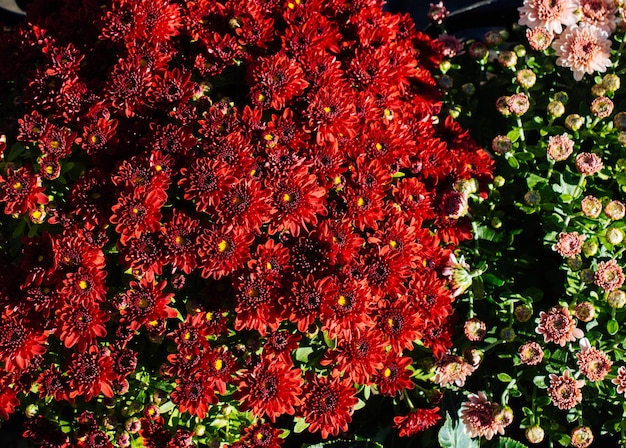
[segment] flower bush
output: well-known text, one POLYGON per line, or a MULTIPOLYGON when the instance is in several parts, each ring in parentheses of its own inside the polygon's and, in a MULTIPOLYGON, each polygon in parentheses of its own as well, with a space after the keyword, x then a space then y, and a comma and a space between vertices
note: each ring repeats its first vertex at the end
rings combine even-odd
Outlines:
POLYGON ((464 317, 463 332, 455 341, 453 370, 446 362, 437 364, 437 375, 451 390, 466 389, 451 405, 442 440, 447 447, 456 422, 458 410, 465 436, 480 437, 496 446, 522 446, 522 441, 547 446, 611 446, 624 439, 626 367, 623 341, 626 297, 623 287, 626 173, 626 102, 621 85, 625 27, 623 2, 582 0, 525 0, 519 10, 519 22, 510 28, 486 32, 484 39, 462 41, 440 29, 448 58, 442 62, 438 83, 446 92, 447 110, 497 157, 494 183, 488 199, 471 203, 476 238, 455 255, 460 258, 448 270, 454 288, 466 292, 457 299, 456 311, 464 317))
POLYGON ((259 2, 236 1, 115 0, 104 5, 94 0, 46 2, 32 1, 24 24, 3 32, 0 42, 1 129, 0 198, 4 213, 0 221, 0 417, 5 420, 25 415, 24 436, 37 445, 49 447, 98 447, 277 446, 296 433, 309 432, 309 441, 347 434, 353 415, 369 399, 387 396, 396 411, 395 425, 401 435, 412 435, 436 424, 441 417, 432 359, 443 362, 452 343, 454 293, 446 275, 450 253, 473 234, 467 206, 471 196, 486 196, 493 161, 450 116, 438 119, 442 100, 431 72, 441 63, 441 46, 413 28, 409 17, 384 13, 380 1, 270 0, 259 2))

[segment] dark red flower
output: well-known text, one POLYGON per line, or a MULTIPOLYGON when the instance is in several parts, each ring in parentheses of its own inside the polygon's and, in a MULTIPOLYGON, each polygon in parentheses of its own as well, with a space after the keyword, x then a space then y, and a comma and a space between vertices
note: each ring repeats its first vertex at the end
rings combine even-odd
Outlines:
POLYGON ((200 257, 199 268, 202 268, 202 275, 205 279, 211 277, 217 279, 230 274, 239 269, 243 268, 249 256, 251 246, 255 236, 245 227, 237 226, 231 229, 227 227, 208 229, 203 232, 198 238, 198 253, 200 257))
POLYGON ((199 231, 200 222, 188 216, 188 214, 182 210, 173 209, 171 218, 161 227, 162 239, 164 243, 165 254, 165 260, 172 264, 172 272, 176 272, 179 269, 188 274, 196 267, 197 261, 197 239, 199 231))
POLYGON ((67 377, 63 374, 55 364, 51 364, 53 365, 42 371, 37 380, 38 389, 38 393, 41 398, 51 397, 56 401, 66 400, 70 402, 69 394, 70 390, 67 377))
POLYGON ((4 176, 0 175, 0 203, 5 202, 4 213, 8 215, 18 214, 23 214, 36 211, 40 205, 44 205, 48 203, 48 196, 44 193, 45 189, 42 185, 41 177, 33 172, 29 167, 22 167, 15 170, 9 166, 4 176))
POLYGON ((112 387, 112 382, 115 376, 113 369, 113 361, 110 356, 101 353, 97 346, 93 345, 86 350, 79 353, 75 352, 71 355, 67 369, 70 389, 69 397, 74 398, 80 395, 86 402, 102 394, 106 397, 112 398, 114 394, 112 387))
POLYGON ((198 417, 201 420, 205 418, 210 406, 218 403, 218 399, 211 384, 200 375, 196 375, 192 377, 181 378, 176 380, 176 387, 171 393, 171 400, 178 405, 180 412, 187 412, 198 417))
POLYGON ((142 326, 148 327, 157 325, 159 321, 178 316, 176 310, 170 307, 174 293, 165 293, 166 281, 158 283, 143 278, 138 282, 130 282, 130 288, 125 294, 122 302, 118 308, 122 317, 122 322, 128 325, 133 330, 137 330, 142 326))
POLYGON ((33 328, 33 322, 30 322, 28 318, 20 313, 7 308, 2 313, 0 321, 0 361, 4 362, 4 371, 11 372, 27 368, 32 359, 38 355, 43 355, 46 351, 46 347, 48 332, 42 329, 33 328))
POLYGON ((125 245, 130 238, 140 238, 145 232, 154 232, 160 229, 161 209, 165 201, 162 191, 151 189, 149 190, 143 187, 138 187, 134 191, 121 193, 116 203, 112 208, 113 213, 110 217, 110 222, 116 225, 115 229, 120 235, 120 242, 125 245))
POLYGON ((300 369, 295 369, 288 365, 278 362, 264 359, 254 368, 244 370, 240 375, 238 390, 235 394, 235 398, 241 402, 240 410, 252 410, 256 416, 269 418, 274 423, 279 416, 285 414, 294 415, 296 405, 300 405, 303 381, 300 369))
POLYGON ((412 411, 406 415, 394 417, 394 428, 398 429, 400 437, 410 437, 435 425, 442 418, 439 413, 439 407, 429 409, 419 408, 412 411))
POLYGON ((309 424, 309 432, 315 432, 320 431, 323 439, 330 435, 337 436, 340 431, 346 431, 351 420, 351 415, 358 400, 355 396, 356 392, 351 382, 343 380, 321 376, 308 377, 304 391, 305 395, 301 409, 305 422, 309 424))
POLYGON ((243 445, 255 448, 278 448, 283 444, 284 440, 280 435, 284 432, 280 429, 274 428, 268 423, 262 423, 259 421, 256 423, 245 428, 240 442, 246 445, 243 445))
POLYGON ((410 378, 412 373, 407 367, 411 365, 413 361, 410 357, 397 355, 394 351, 389 351, 382 365, 373 379, 377 386, 380 393, 389 396, 394 396, 406 389, 413 389, 414 385, 410 378))
POLYGON ((106 336, 107 332, 104 324, 109 320, 109 315, 101 309, 96 302, 83 299, 82 301, 67 301, 57 312, 57 332, 58 336, 67 348, 76 347, 78 351, 84 351, 88 347, 97 343, 96 338, 102 338, 106 336))
POLYGON ((283 54, 279 53, 270 57, 260 58, 251 66, 250 73, 251 82, 252 86, 249 93, 253 104, 262 108, 271 108, 279 110, 283 108, 292 98, 302 95, 309 83, 304 78, 304 72, 296 61, 287 57, 283 54))

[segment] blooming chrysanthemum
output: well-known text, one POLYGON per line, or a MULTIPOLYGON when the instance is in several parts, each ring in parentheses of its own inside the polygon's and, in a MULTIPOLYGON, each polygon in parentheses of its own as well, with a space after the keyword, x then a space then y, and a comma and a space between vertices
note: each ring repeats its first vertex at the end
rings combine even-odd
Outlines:
POLYGON ((601 381, 609 372, 612 366, 612 362, 606 353, 594 347, 584 346, 581 343, 582 348, 581 352, 577 353, 577 363, 582 374, 591 381, 601 381))
POLYGON ((210 383, 197 374, 193 377, 180 378, 176 382, 176 387, 171 393, 171 400, 178 405, 180 412, 188 412, 192 415, 196 416, 200 419, 204 419, 211 404, 217 404, 218 399, 210 383))
POLYGON ((24 316, 17 313, 6 310, 2 314, 0 322, 0 362, 4 362, 4 367, 5 371, 9 372, 26 369, 33 358, 46 352, 46 345, 48 332, 42 329, 37 329, 32 327, 32 323, 24 316))
POLYGON ((417 408, 406 415, 394 417, 394 427, 399 430, 399 435, 402 437, 410 437, 435 425, 441 418, 438 407, 429 409, 417 408))
POLYGON ((250 447, 255 448, 278 448, 283 444, 284 440, 281 436, 283 432, 281 429, 275 428, 268 423, 262 423, 258 420, 257 423, 244 428, 242 437, 240 441, 250 447))
POLYGON ((578 0, 580 3, 580 10, 581 14, 580 23, 586 23, 598 27, 610 35, 616 30, 617 19, 616 15, 617 11, 616 3, 612 0, 578 0))
POLYGON ((308 379, 304 390, 305 394, 301 409, 305 422, 309 424, 309 432, 315 432, 320 431, 323 439, 330 435, 337 436, 339 432, 347 430, 354 407, 358 401, 355 395, 356 391, 351 383, 340 379, 321 376, 315 376, 308 379))
POLYGON ((475 369, 475 367, 468 363, 461 357, 449 354, 446 354, 435 363, 436 367, 436 373, 433 381, 441 386, 453 383, 460 387, 464 386, 467 377, 473 373, 475 369))
POLYGON ((570 68, 573 71, 574 79, 579 82, 585 74, 592 74, 595 72, 604 72, 611 64, 610 56, 611 42, 608 38, 607 32, 593 25, 582 24, 578 25, 573 24, 566 29, 552 44, 552 48, 555 50, 557 58, 557 65, 570 68))
POLYGON ((598 263, 597 271, 595 272, 594 283, 607 292, 615 290, 621 287, 625 281, 625 277, 622 269, 615 259, 598 263))
POLYGON ((550 136, 548 140, 547 153, 548 158, 554 161, 561 161, 565 160, 572 154, 574 145, 574 141, 570 139, 568 135, 564 133, 564 134, 554 136, 550 136))
POLYGON ((534 342, 528 342, 522 345, 518 350, 519 355, 522 363, 528 365, 537 365, 542 361, 544 354, 543 350, 539 344, 533 341, 534 342))
POLYGON ((620 366, 617 373, 617 377, 611 380, 612 384, 616 385, 616 390, 618 394, 623 394, 626 396, 626 366, 620 366))
POLYGON ((575 13, 578 6, 576 0, 526 0, 523 6, 518 9, 520 13, 519 24, 528 26, 530 28, 542 27, 553 33, 560 34, 563 30, 563 26, 571 26, 576 24, 577 20, 575 13))
POLYGON ((86 402, 101 394, 107 397, 111 398, 114 394, 112 387, 112 382, 115 376, 113 369, 113 361, 110 356, 99 352, 98 346, 92 345, 87 350, 80 353, 73 353, 71 357, 68 369, 70 390, 69 395, 71 399, 81 395, 86 402))
POLYGON ((467 401, 462 404, 461 411, 461 421, 463 422, 466 432, 472 437, 484 437, 490 441, 496 433, 504 434, 504 426, 496 418, 499 412, 502 408, 497 404, 489 401, 483 392, 479 390, 478 394, 470 394, 467 401))
POLYGON ((573 377, 571 375, 569 370, 565 370, 562 376, 554 374, 549 374, 550 383, 547 392, 553 403, 557 408, 565 410, 570 409, 582 401, 582 394, 580 389, 584 386, 584 380, 577 380, 573 377))
POLYGON ((554 342, 564 347, 567 343, 583 337, 584 333, 580 329, 576 328, 576 324, 569 311, 568 308, 560 306, 553 306, 548 312, 540 311, 540 322, 535 332, 543 335, 545 342, 554 342))
POLYGON ((257 416, 265 416, 273 422, 280 416, 284 414, 294 415, 295 407, 301 404, 301 398, 303 381, 300 369, 295 369, 288 365, 284 365, 279 362, 264 359, 254 368, 243 371, 240 375, 236 397, 241 402, 240 409, 245 410, 252 410, 257 416))
POLYGON ((578 233, 579 232, 562 232, 559 234, 557 242, 552 246, 552 250, 558 252, 561 256, 569 258, 573 258, 581 252, 585 236, 578 233))

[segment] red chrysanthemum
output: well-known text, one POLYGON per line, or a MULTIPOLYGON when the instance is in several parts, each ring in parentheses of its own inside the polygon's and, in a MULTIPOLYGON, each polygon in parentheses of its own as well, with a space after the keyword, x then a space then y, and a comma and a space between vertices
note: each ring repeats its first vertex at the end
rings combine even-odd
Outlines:
POLYGON ((0 202, 5 202, 4 213, 8 215, 19 214, 23 214, 36 211, 40 205, 44 205, 48 203, 48 196, 44 194, 45 188, 43 187, 41 177, 37 174, 33 173, 31 169, 27 167, 22 167, 15 170, 9 166, 5 174, 0 177, 0 202))
POLYGON ((109 315, 100 308, 96 302, 82 301, 80 302, 66 302, 57 312, 57 332, 59 337, 63 342, 65 347, 69 348, 76 346, 77 351, 84 351, 87 347, 96 343, 96 338, 102 338, 106 336, 107 332, 104 324, 109 320, 109 315))
POLYGON ((237 392, 234 397, 241 402, 240 410, 252 410, 254 414, 261 417, 265 416, 273 422, 280 416, 284 414, 294 415, 296 405, 300 405, 303 381, 300 369, 295 369, 290 366, 277 362, 264 359, 255 368, 245 370, 241 373, 237 392))
POLYGON ((124 295, 122 301, 118 307, 123 322, 128 325, 133 330, 137 330, 143 326, 157 326, 166 319, 178 316, 176 310, 170 307, 174 293, 165 293, 166 281, 158 283, 143 278, 138 282, 130 282, 130 288, 124 295))
POLYGON ((171 400, 178 405, 180 412, 188 412, 192 415, 196 416, 200 419, 204 419, 210 406, 217 403, 219 401, 210 383, 204 380, 201 375, 195 375, 192 377, 181 378, 176 381, 176 387, 171 393, 171 400))
POLYGON ((27 368, 32 359, 38 355, 43 355, 46 351, 46 347, 48 332, 42 329, 37 329, 27 317, 11 310, 5 309, 1 316, 0 323, 0 361, 4 362, 4 367, 5 371, 10 372, 27 368))
POLYGON ((438 413, 440 408, 436 407, 431 409, 427 409, 419 408, 412 411, 406 415, 394 417, 394 427, 399 430, 399 435, 402 437, 410 437, 435 425, 443 417, 438 413))
POLYGON ((301 409, 305 422, 309 424, 309 432, 315 432, 320 431, 323 439, 330 435, 337 436, 340 431, 346 431, 351 420, 351 415, 358 400, 355 396, 356 391, 351 382, 342 380, 338 378, 332 378, 321 376, 308 377, 304 390, 304 398, 301 409))
POLYGON ((114 393, 112 387, 112 382, 115 376, 113 369, 113 361, 110 356, 100 352, 97 346, 93 345, 86 350, 79 353, 75 351, 71 356, 67 369, 70 389, 69 397, 74 398, 81 395, 85 401, 89 401, 101 394, 109 398, 113 397, 114 393))

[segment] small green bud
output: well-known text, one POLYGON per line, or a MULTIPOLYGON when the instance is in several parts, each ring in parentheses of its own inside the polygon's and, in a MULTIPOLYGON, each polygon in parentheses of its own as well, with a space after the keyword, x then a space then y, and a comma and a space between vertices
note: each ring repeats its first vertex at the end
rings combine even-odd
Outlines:
POLYGON ((626 294, 623 290, 616 290, 610 291, 607 297, 607 302, 611 307, 616 308, 623 308, 626 304, 626 294))
POLYGON ((623 241, 624 237, 624 233, 621 229, 617 228, 608 228, 605 233, 605 237, 609 243, 613 245, 617 245, 621 243, 623 241))
POLYGON ((516 336, 516 334, 513 328, 511 327, 504 327, 500 332, 500 338, 505 341, 507 342, 511 342, 515 340, 516 336))
POLYGON ((562 116, 565 112, 565 106, 562 102, 558 101, 555 100, 550 102, 547 107, 547 113, 551 116, 555 118, 558 118, 562 116))
POLYGON ((497 175, 499 176, 495 176, 493 180, 493 185, 497 188, 504 186, 505 182, 505 180, 503 176, 497 175))
POLYGON ((532 317, 533 313, 532 307, 526 304, 520 304, 515 307, 514 311, 514 315, 516 319, 520 322, 527 322, 532 317))
POLYGON ((569 114, 565 119, 565 126, 569 129, 573 131, 576 131, 580 129, 584 124, 584 120, 580 115, 576 114, 569 114))
POLYGON ((495 229, 499 229, 501 228, 503 224, 501 218, 500 218, 496 216, 493 216, 490 222, 491 227, 495 229))
POLYGON ((620 88, 620 77, 614 74, 607 74, 603 77, 602 82, 602 84, 604 88, 605 88, 607 92, 612 93, 616 91, 620 88))
POLYGON ((517 56, 517 57, 521 58, 525 56, 526 54, 526 47, 522 44, 517 44, 513 49, 513 50, 517 56))
POLYGON ((442 60, 439 65, 439 67, 442 73, 447 73, 450 69, 452 65, 450 61, 448 60, 442 60))
POLYGON ((37 405, 35 404, 29 404, 26 408, 24 412, 25 416, 30 419, 38 415, 39 413, 39 409, 37 405))
POLYGON ((588 240, 584 242, 582 246, 582 250, 583 254, 587 257, 592 257, 596 255, 599 249, 599 247, 597 241, 593 240, 588 240))

